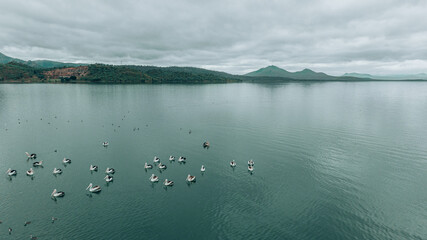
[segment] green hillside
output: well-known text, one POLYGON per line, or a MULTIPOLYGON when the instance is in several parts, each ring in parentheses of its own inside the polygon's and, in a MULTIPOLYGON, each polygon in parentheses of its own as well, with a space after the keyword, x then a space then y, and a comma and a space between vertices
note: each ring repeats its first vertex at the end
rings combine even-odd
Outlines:
POLYGON ((13 61, 6 64, 0 64, 0 82, 16 81, 20 81, 26 79, 40 79, 44 78, 42 72, 39 70, 22 63, 13 61))
POLYGON ((100 64, 89 65, 89 74, 81 79, 83 80, 93 82, 110 82, 133 83, 216 83, 239 82, 239 78, 234 78, 230 75, 223 73, 201 69, 194 68, 166 67, 140 66, 119 66, 100 64))

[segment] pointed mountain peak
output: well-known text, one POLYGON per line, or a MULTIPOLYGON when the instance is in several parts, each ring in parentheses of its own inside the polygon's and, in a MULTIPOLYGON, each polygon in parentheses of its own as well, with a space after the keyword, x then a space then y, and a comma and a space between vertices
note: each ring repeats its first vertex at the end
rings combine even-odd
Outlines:
POLYGON ((315 73, 313 70, 306 68, 301 71, 299 72, 304 73, 315 73))
POLYGON ((270 66, 265 67, 258 70, 255 72, 264 71, 270 71, 285 72, 289 72, 284 69, 278 67, 274 65, 270 65, 270 66))
POLYGON ((265 67, 255 71, 246 74, 246 76, 268 76, 277 77, 281 77, 284 75, 289 74, 289 72, 283 69, 273 65, 271 65, 266 67, 265 67))
MULTIPOLYGON (((278 67, 274 65, 271 65, 264 68, 263 69, 281 69, 281 68, 278 67)), ((283 69, 282 69, 283 70, 283 69)))

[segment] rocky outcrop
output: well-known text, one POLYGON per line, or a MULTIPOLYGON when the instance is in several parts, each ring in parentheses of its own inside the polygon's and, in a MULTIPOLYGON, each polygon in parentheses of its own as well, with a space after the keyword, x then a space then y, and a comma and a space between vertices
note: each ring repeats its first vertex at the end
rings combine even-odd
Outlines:
POLYGON ((77 67, 73 67, 67 68, 55 69, 47 71, 44 71, 43 74, 44 75, 46 79, 62 79, 66 78, 68 79, 72 78, 79 79, 82 77, 87 76, 89 73, 88 66, 81 66, 77 67))

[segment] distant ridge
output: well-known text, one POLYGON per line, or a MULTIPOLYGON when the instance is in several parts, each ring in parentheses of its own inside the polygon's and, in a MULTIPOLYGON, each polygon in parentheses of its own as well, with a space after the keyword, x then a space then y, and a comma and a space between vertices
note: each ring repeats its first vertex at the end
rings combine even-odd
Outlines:
POLYGON ((18 59, 7 56, 0 52, 0 64, 5 64, 11 62, 15 62, 24 63, 25 61, 18 59))
POLYGON ((337 80, 337 77, 328 75, 324 73, 320 72, 315 72, 309 69, 305 69, 301 71, 294 72, 290 72, 276 66, 272 65, 267 67, 259 69, 259 70, 245 74, 245 76, 256 77, 278 77, 295 79, 304 80, 337 80))
POLYGON ((7 56, 0 52, 0 64, 6 64, 11 62, 15 62, 20 63, 36 68, 47 68, 68 67, 74 67, 88 65, 86 64, 64 63, 55 61, 45 60, 25 61, 23 60, 14 58, 7 56))
POLYGON ((359 73, 346 73, 342 76, 344 77, 348 77, 367 78, 381 80, 427 80, 427 74, 423 73, 414 74, 396 75, 374 75, 359 73))

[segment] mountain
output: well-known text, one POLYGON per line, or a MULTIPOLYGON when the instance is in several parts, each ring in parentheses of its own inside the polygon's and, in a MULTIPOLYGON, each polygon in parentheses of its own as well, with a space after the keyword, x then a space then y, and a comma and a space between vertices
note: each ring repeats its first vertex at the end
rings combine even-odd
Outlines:
POLYGON ((332 80, 336 79, 336 77, 328 75, 322 72, 315 72, 309 69, 305 69, 303 70, 298 72, 294 72, 292 77, 296 79, 301 79, 318 80, 332 80))
POLYGON ((362 78, 360 77, 367 78, 381 80, 427 80, 427 74, 423 73, 414 74, 398 75, 374 75, 359 73, 346 73, 342 76, 347 77, 353 77, 362 78))
POLYGON ((301 71, 294 72, 290 72, 273 65, 263 68, 262 68, 256 71, 245 74, 245 76, 254 77, 273 77, 288 78, 298 80, 338 80, 339 78, 332 76, 330 76, 324 73, 320 72, 315 72, 309 69, 305 69, 301 71))
POLYGON ((5 55, 0 52, 0 64, 5 64, 13 61, 16 62, 21 62, 19 63, 25 62, 25 61, 18 59, 10 57, 5 55))
POLYGON ((273 65, 267 67, 245 74, 245 76, 256 77, 268 76, 269 77, 289 77, 293 74, 292 73, 273 65))
POLYGON ((11 62, 15 62, 20 63, 36 68, 48 68, 67 67, 75 67, 79 66, 88 65, 86 64, 65 63, 60 62, 45 60, 26 61, 19 59, 14 58, 7 56, 2 53, 0 53, 0 64, 6 64, 11 62))

